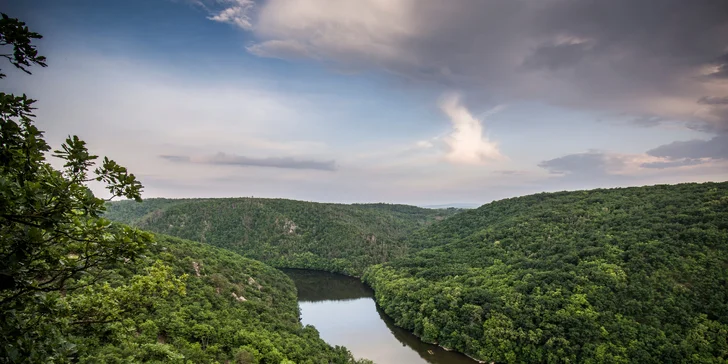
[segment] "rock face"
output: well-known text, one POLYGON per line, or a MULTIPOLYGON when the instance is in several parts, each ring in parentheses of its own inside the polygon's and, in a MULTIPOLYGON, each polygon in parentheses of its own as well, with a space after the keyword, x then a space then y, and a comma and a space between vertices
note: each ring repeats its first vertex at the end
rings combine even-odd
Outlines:
POLYGON ((249 277, 248 280, 248 284, 255 287, 259 290, 261 290, 263 287, 252 278, 254 277, 249 277))
POLYGON ((376 244, 377 240, 376 236, 373 234, 368 234, 366 237, 366 241, 372 244, 376 244))
POLYGON ((286 230, 286 233, 290 235, 290 234, 294 234, 298 226, 292 221, 290 220, 286 220, 284 227, 284 230, 286 230))
POLYGON ((194 270, 197 277, 200 277, 200 268, 201 264, 197 264, 199 263, 193 261, 192 264, 192 266, 194 270))
POLYGON ((234 299, 240 302, 243 302, 248 300, 241 295, 239 296, 234 292, 231 293, 231 294, 234 299))

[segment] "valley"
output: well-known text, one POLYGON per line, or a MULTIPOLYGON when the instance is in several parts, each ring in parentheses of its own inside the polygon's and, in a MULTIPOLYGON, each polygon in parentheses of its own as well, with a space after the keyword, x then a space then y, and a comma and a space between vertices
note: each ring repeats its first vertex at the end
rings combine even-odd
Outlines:
POLYGON ((728 260, 728 183, 705 183, 536 194, 493 202, 469 211, 431 210, 395 205, 336 205, 284 200, 233 199, 207 200, 152 200, 136 205, 127 202, 111 203, 106 216, 146 229, 198 240, 229 249, 280 268, 314 269, 360 277, 374 289, 376 302, 397 326, 410 330, 421 339, 483 360, 499 362, 556 362, 567 357, 570 361, 655 362, 700 358, 706 362, 719 362, 726 357, 728 324, 727 270, 728 260))

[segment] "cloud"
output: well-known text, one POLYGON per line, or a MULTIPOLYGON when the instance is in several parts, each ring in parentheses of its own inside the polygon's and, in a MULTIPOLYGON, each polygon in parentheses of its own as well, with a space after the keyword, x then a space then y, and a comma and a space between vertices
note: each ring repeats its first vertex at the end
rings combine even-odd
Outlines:
POLYGON ((535 69, 547 69, 553 71, 563 68, 573 66, 586 56, 589 48, 588 45, 581 43, 568 43, 566 44, 557 44, 540 46, 530 55, 523 62, 524 66, 535 69))
POLYGON ((608 166, 612 164, 622 165, 621 161, 614 159, 610 159, 608 155, 602 152, 591 151, 591 152, 572 154, 549 160, 543 161, 537 165, 553 174, 580 175, 594 175, 596 176, 605 174, 608 166))
POLYGON ((659 125, 667 119, 659 116, 651 115, 641 115, 632 119, 631 122, 638 126, 651 127, 659 125))
POLYGON ((266 167, 288 169, 302 169, 313 170, 334 171, 337 169, 335 161, 299 160, 289 157, 277 158, 279 157, 257 158, 221 153, 210 156, 197 158, 179 155, 160 155, 160 158, 173 162, 182 163, 193 163, 213 165, 242 166, 241 167, 253 166, 256 167, 266 167))
POLYGON ((673 160, 668 158, 652 156, 644 153, 628 154, 594 150, 583 153, 571 154, 541 162, 539 166, 549 171, 553 175, 534 184, 543 190, 558 191, 568 189, 581 189, 648 185, 655 184, 694 182, 703 181, 724 181, 728 170, 728 159, 690 159, 686 158, 673 160))
POLYGON ((183 163, 187 163, 191 162, 191 158, 189 156, 171 155, 160 155, 160 158, 173 162, 183 163))
POLYGON ((524 175, 529 173, 527 171, 515 170, 496 170, 498 171, 494 171, 494 173, 502 175, 524 175))
POLYGON ((374 70, 444 89, 458 89, 498 103, 533 100, 574 108, 654 116, 671 120, 680 120, 701 129, 716 132, 728 132, 728 112, 714 104, 696 102, 702 95, 724 95, 728 90, 728 56, 725 52, 728 23, 728 3, 724 0, 667 1, 661 0, 589 0, 579 1, 557 0, 465 0, 454 2, 447 0, 418 1, 414 0, 269 0, 259 3, 254 16, 247 10, 237 17, 238 1, 226 1, 231 12, 220 19, 243 19, 241 28, 252 28, 255 43, 247 48, 249 52, 262 57, 291 58, 307 57, 344 70, 374 70))
POLYGON ((710 78, 723 79, 728 78, 728 53, 727 53, 720 57, 713 63, 713 67, 709 68, 709 71, 704 74, 705 78, 710 78))
POLYGON ((643 154, 622 154, 598 151, 592 151, 567 155, 539 163, 538 166, 547 170, 551 173, 566 176, 590 178, 597 182, 600 178, 629 177, 636 177, 648 175, 650 170, 664 170, 685 167, 687 172, 696 166, 704 167, 702 173, 712 174, 717 172, 721 174, 726 173, 723 169, 728 158, 728 136, 720 135, 708 140, 678 141, 649 150, 643 154))
MULTIPOLYGON (((250 15, 255 4, 253 0, 223 0, 221 1, 217 1, 227 6, 220 10, 215 12, 208 17, 208 19, 219 22, 232 24, 244 30, 252 30, 253 26, 251 22, 251 15, 250 15)), ((198 1, 198 4, 205 5, 198 1)))
POLYGON ((698 165, 703 163, 703 161, 696 159, 682 159, 680 160, 668 161, 664 161, 644 163, 640 165, 643 168, 647 168, 662 169, 678 167, 698 165))
POLYGON ((663 145, 648 151, 647 154, 651 156, 666 158, 673 160, 677 160, 686 159, 690 160, 703 158, 720 159, 728 159, 728 135, 720 135, 708 140, 701 140, 679 141, 673 142, 669 144, 663 145))
POLYGON ((698 104, 705 105, 728 105, 728 96, 724 97, 705 96, 700 98, 697 102, 698 104))
POLYGON ((449 94, 442 98, 440 105, 441 110, 449 117, 453 127, 453 131, 444 140, 449 149, 446 157, 450 162, 464 164, 477 164, 488 161, 501 160, 505 157, 500 153, 497 143, 491 141, 488 137, 483 135, 484 132, 482 122, 474 117, 465 106, 462 105, 460 98, 457 94, 449 94))

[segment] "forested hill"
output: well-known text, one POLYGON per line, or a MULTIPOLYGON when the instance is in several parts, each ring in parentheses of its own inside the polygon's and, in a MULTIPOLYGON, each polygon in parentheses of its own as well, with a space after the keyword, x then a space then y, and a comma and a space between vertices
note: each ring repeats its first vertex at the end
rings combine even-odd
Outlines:
POLYGON ((452 217, 413 234, 410 247, 418 251, 404 258, 370 268, 363 278, 375 289, 377 301, 398 325, 413 331, 422 338, 485 360, 498 362, 721 363, 728 361, 728 183, 703 183, 539 194, 494 202, 452 217))
POLYGON ((487 361, 514 363, 523 362, 649 363, 678 362, 725 363, 728 359, 728 183, 702 183, 538 194, 493 202, 473 210, 430 210, 398 205, 341 205, 265 199, 149 200, 141 204, 118 202, 110 205, 106 216, 147 229, 210 243, 246 254, 280 267, 309 268, 363 275, 363 279, 374 288, 377 302, 398 324, 426 340, 487 361))
POLYGON ((299 312, 293 282, 283 273, 260 262, 244 258, 232 252, 198 243, 165 236, 155 236, 156 243, 151 245, 144 258, 136 262, 123 262, 107 272, 106 286, 75 294, 68 299, 73 302, 86 301, 96 306, 95 310, 125 310, 119 319, 104 323, 72 325, 67 334, 81 362, 98 363, 108 362, 221 363, 356 363, 346 348, 340 347, 333 348, 320 339, 316 330, 312 326, 303 327, 298 320, 299 312), (149 285, 162 284, 170 286, 169 293, 162 296, 143 297, 149 285), (138 291, 142 297, 131 306, 124 305, 130 292, 138 291))
POLYGON ((358 204, 354 205, 319 203, 279 199, 241 198, 225 198, 221 199, 148 199, 141 203, 126 201, 113 202, 108 205, 105 217, 147 230, 206 243, 225 248, 279 267, 312 268, 360 276, 366 267, 406 255, 409 249, 403 239, 414 231, 459 212, 458 209, 428 209, 405 205, 383 204, 358 204))

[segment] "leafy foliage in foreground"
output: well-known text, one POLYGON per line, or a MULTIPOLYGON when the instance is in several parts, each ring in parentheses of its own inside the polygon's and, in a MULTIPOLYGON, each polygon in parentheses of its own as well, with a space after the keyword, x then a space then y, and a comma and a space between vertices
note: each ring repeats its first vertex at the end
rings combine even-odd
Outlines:
POLYGON ((366 267, 406 255, 410 249, 403 238, 414 230, 456 213, 457 209, 434 210, 402 205, 380 204, 361 204, 351 205, 318 203, 279 199, 239 198, 219 199, 149 199, 138 205, 128 200, 109 203, 105 217, 151 231, 202 242, 232 250, 246 256, 280 267, 317 269, 360 276, 366 267))
POLYGON ((728 359, 728 183, 704 183, 540 194, 494 202, 448 219, 418 232, 410 245, 422 250, 408 257, 370 268, 363 278, 375 289, 377 301, 399 326, 412 330, 425 341, 437 343, 485 360, 500 362, 560 362, 660 363, 664 362, 725 363, 728 359))
MULTIPOLYGON (((98 166, 81 139, 71 136, 52 154, 64 163, 62 170, 56 170, 46 160, 46 154, 52 150, 33 121, 34 101, 25 95, 19 96, 0 91, 0 213, 0 336, 0 361, 53 362, 73 354, 74 346, 65 333, 72 326, 117 319, 123 312, 123 306, 130 306, 158 296, 163 296, 175 289, 177 281, 166 275, 166 267, 155 266, 128 286, 113 288, 98 286, 116 305, 96 306, 93 301, 100 297, 91 290, 104 278, 105 268, 121 260, 133 261, 141 255, 150 238, 149 234, 99 218, 105 201, 93 195, 84 183, 91 181, 102 182, 113 196, 139 200, 142 186, 125 168, 106 158, 98 166)), ((45 66, 45 58, 39 55, 32 41, 41 38, 40 34, 31 32, 23 22, 3 14, 0 20, 0 46, 3 50, 2 57, 27 74, 32 65, 45 66)))

